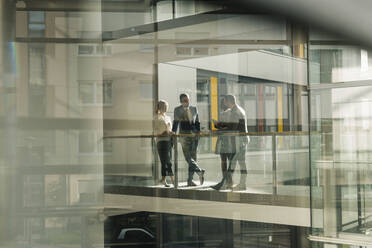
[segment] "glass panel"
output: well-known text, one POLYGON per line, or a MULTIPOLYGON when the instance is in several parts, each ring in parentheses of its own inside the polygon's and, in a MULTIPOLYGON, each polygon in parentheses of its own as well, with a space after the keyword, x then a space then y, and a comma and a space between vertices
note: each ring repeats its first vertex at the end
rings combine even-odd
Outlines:
POLYGON ((32 11, 28 13, 29 17, 28 22, 28 35, 31 37, 43 37, 45 34, 45 27, 46 29, 45 22, 45 16, 44 12, 40 11, 32 11))
MULTIPOLYGON (((208 14, 208 21, 199 21, 172 26, 171 22, 159 22, 157 33, 143 25, 140 32, 136 29, 113 33, 113 39, 103 42, 112 48, 112 54, 104 59, 103 63, 105 80, 112 80, 114 86, 112 107, 104 108, 105 126, 107 133, 105 139, 112 141, 112 155, 105 155, 105 181, 107 193, 120 191, 132 195, 155 197, 157 190, 170 199, 170 192, 176 192, 178 198, 224 201, 226 193, 236 196, 241 203, 249 201, 242 194, 261 194, 269 196, 277 194, 293 197, 289 204, 298 204, 305 208, 309 200, 308 139, 307 133, 294 134, 286 132, 308 130, 307 68, 306 35, 300 27, 294 27, 284 18, 261 15, 242 15, 208 14), (235 171, 227 176, 226 156, 216 152, 216 147, 225 133, 215 127, 214 120, 219 121, 224 109, 221 102, 226 95, 233 95, 245 116, 240 128, 230 126, 231 138, 239 143, 241 138, 237 133, 245 133, 246 127, 251 141, 244 149, 234 148, 240 154, 231 158, 235 171), (183 132, 180 127, 176 128, 178 143, 171 148, 167 145, 158 151, 158 136, 168 129, 165 123, 162 128, 156 127, 159 116, 155 114, 160 99, 168 103, 164 118, 175 127, 174 119, 185 125, 194 125, 190 130, 183 132), (191 118, 188 112, 177 113, 178 109, 186 111, 181 105, 180 94, 188 94, 191 118), (173 189, 174 183, 167 168, 170 164, 177 183, 177 190, 173 189), (230 185, 213 189, 222 179, 231 181, 230 185), (183 149, 182 145, 191 133, 196 136, 183 149), (170 161, 164 162, 163 172, 159 152, 170 161), (170 159, 165 156, 169 151, 173 152, 170 159), (275 134, 284 134, 276 141, 275 134), (195 191, 195 194, 187 194, 177 193, 195 191), (164 180, 172 189, 168 191, 164 180)), ((170 7, 171 1, 157 1, 156 8, 162 5, 170 7)), ((175 3, 179 8, 183 3, 175 3)), ((265 201, 268 205, 276 203, 265 201)), ((186 18, 191 17, 184 13, 186 18)))
MULTIPOLYGON (((0 159, 0 187, 2 218, 0 225, 1 244, 7 247, 98 247, 103 245, 103 226, 105 221, 114 223, 107 235, 116 247, 122 245, 116 238, 122 236, 137 245, 164 246, 254 247, 291 246, 307 247, 296 242, 297 228, 268 223, 294 221, 275 211, 278 205, 306 212, 308 196, 306 192, 306 134, 291 131, 307 131, 307 31, 281 16, 241 13, 197 1, 115 1, 54 1, 17 1, 15 10, 13 1, 4 1, 0 7, 10 12, 1 17, 3 75, 0 110, 2 121, 0 159), (194 206, 208 201, 215 206, 235 206, 233 211, 220 211, 210 208, 193 212, 177 212, 185 216, 152 214, 163 210, 163 204, 171 207, 164 211, 180 211, 170 203, 174 200, 194 206), (264 218, 264 223, 244 223, 245 219, 264 218), (129 202, 133 198, 146 201, 140 207, 129 202), (262 214, 246 211, 247 206, 256 208, 262 214), (117 221, 110 217, 116 215, 127 215, 117 221), (227 219, 212 219, 223 213, 227 219), (171 122, 174 128, 179 120, 179 126, 171 131, 171 122), (45 11, 30 13, 29 9, 45 11), (175 176, 172 181, 170 166, 175 176), (216 187, 221 180, 222 187, 216 187)), ((356 206, 348 202, 350 195, 369 188, 354 187, 341 190, 343 197, 342 205, 353 210, 356 206)), ((359 160, 369 158, 366 154, 354 156, 355 150, 345 145, 346 157, 359 160)), ((361 68, 364 72, 368 67, 368 52, 362 51, 360 55, 361 68)), ((359 174, 349 173, 352 182, 359 174)), ((344 221, 350 221, 355 215, 348 215, 344 221)), ((324 144, 334 144, 328 138, 324 144)), ((369 205, 362 198, 359 203, 369 205)))
POLYGON ((192 1, 180 0, 176 0, 175 3, 176 7, 175 11, 176 13, 176 17, 180 17, 187 16, 195 14, 195 1, 191 0, 192 1))
MULTIPOLYGON (((0 246, 9 247, 93 247, 103 245, 103 159, 105 155, 102 151, 103 142, 99 142, 103 135, 103 125, 102 106, 83 106, 79 103, 80 93, 79 82, 102 82, 102 58, 98 56, 78 56, 78 46, 93 43, 73 38, 92 38, 96 34, 96 43, 101 43, 101 2, 78 2, 24 1, 13 2, 1 1, 0 7, 2 14, 0 18, 1 25, 0 29, 1 79, 0 93, 2 101, 0 109, 1 120, 0 141, 0 193, 1 197, 0 246), (68 8, 73 14, 63 11, 68 8), (92 12, 85 15, 82 10, 92 12), (83 31, 92 32, 87 36, 83 31)), ((92 99, 85 96, 84 100, 91 103, 92 99)))
MULTIPOLYGON (((296 239, 296 232, 302 232, 304 228, 294 228, 290 226, 282 225, 216 218, 159 213, 149 212, 133 212, 129 213, 109 216, 105 221, 105 246, 108 246, 120 243, 124 245, 130 244, 129 238, 132 237, 137 246, 146 247, 152 247, 157 243, 161 242, 162 245, 172 247, 248 247, 246 246, 267 248, 272 247, 290 247, 293 239, 296 239)), ((302 245, 303 243, 297 241, 297 244, 302 245)))
POLYGON ((155 170, 155 166, 155 156, 152 143, 152 138, 141 138, 134 135, 125 138, 114 138, 112 139, 108 138, 104 141, 112 143, 112 153, 105 157, 106 170, 105 175, 105 185, 114 185, 137 186, 149 186, 158 185, 158 181, 156 178, 159 172, 155 170))
POLYGON ((30 11, 29 14, 29 22, 32 23, 44 23, 45 21, 45 16, 43 11, 30 11))
POLYGON ((343 243, 342 239, 352 242, 371 242, 370 229, 370 207, 367 199, 370 191, 370 185, 366 179, 370 174, 370 160, 371 154, 369 141, 371 112, 370 110, 371 88, 365 80, 370 79, 368 61, 368 50, 336 37, 330 37, 325 34, 312 31, 311 35, 312 39, 310 43, 310 82, 313 86, 311 93, 311 141, 312 201, 313 235, 335 238, 338 242, 343 243), (319 84, 332 84, 323 88, 319 84))
POLYGON ((292 195, 306 198, 310 194, 309 179, 309 144, 308 140, 309 138, 307 134, 290 136, 280 136, 280 134, 276 137, 277 163, 277 168, 276 173, 278 188, 278 194, 283 195, 292 195))
POLYGON ((157 17, 156 21, 163 21, 171 19, 173 19, 173 4, 171 0, 161 0, 163 1, 158 1, 156 4, 156 17, 157 17))

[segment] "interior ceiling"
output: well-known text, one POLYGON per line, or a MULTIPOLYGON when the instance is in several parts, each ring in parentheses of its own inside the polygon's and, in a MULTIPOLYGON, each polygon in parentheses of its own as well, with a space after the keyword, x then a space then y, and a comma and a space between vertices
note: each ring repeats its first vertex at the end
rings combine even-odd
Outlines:
POLYGON ((349 0, 310 0, 232 0, 233 4, 242 9, 259 9, 272 13, 284 15, 291 18, 297 22, 301 22, 311 26, 333 32, 365 46, 372 47, 372 32, 370 32, 372 24, 371 9, 372 11, 372 1, 368 0, 351 1, 349 0))
MULTIPOLYGON (((349 0, 314 0, 310 1, 306 0, 228 0, 223 1, 211 1, 230 6, 223 11, 234 13, 247 13, 266 12, 284 15, 290 17, 298 22, 303 22, 319 28, 325 29, 342 35, 365 46, 372 47, 372 32, 369 31, 372 24, 372 19, 370 13, 372 9, 372 1, 368 0, 351 1, 349 0)), ((153 0, 110 0, 112 1, 89 0, 17 0, 17 11, 23 11, 35 10, 52 11, 102 11, 125 12, 142 12, 149 9, 153 0)))
POLYGON ((116 12, 143 12, 149 9, 151 4, 151 0, 112 0, 108 1, 104 0, 43 0, 17 0, 16 6, 18 11, 78 11, 93 11, 116 12))

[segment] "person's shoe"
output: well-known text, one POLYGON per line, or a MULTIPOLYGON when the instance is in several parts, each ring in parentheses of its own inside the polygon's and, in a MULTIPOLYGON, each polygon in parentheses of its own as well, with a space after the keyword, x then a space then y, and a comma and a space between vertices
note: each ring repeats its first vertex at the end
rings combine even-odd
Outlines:
POLYGON ((232 190, 238 190, 243 191, 241 190, 246 190, 246 184, 240 183, 232 188, 234 189, 232 190))
POLYGON ((220 190, 222 188, 223 184, 221 181, 220 183, 219 183, 210 187, 215 190, 220 190))
POLYGON ((167 183, 164 179, 164 181, 161 180, 160 182, 162 182, 160 183, 166 187, 170 187, 169 183, 168 185, 167 183))
POLYGON ((227 190, 231 188, 227 188, 229 187, 224 183, 218 183, 217 185, 211 186, 212 189, 219 190, 227 190))
POLYGON ((230 182, 226 184, 226 189, 231 190, 233 190, 234 186, 233 188, 233 184, 234 183, 230 182))
POLYGON ((188 182, 187 185, 189 187, 193 186, 197 186, 197 184, 192 181, 190 182, 188 182))
POLYGON ((203 168, 198 174, 199 175, 200 185, 203 185, 204 181, 204 177, 205 171, 203 168))

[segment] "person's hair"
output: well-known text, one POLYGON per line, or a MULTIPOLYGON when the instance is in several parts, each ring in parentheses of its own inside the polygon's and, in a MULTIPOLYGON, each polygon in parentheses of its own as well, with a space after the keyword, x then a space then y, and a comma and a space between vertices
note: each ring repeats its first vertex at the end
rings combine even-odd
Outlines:
POLYGON ((184 97, 190 98, 188 94, 186 93, 182 93, 182 95, 181 93, 179 97, 180 101, 181 102, 184 97))
POLYGON ((165 112, 167 110, 168 104, 165 100, 159 100, 157 104, 156 113, 160 113, 160 111, 164 111, 165 112))
POLYGON ((236 104, 236 99, 234 95, 228 95, 224 96, 225 101, 227 101, 233 104, 236 104))

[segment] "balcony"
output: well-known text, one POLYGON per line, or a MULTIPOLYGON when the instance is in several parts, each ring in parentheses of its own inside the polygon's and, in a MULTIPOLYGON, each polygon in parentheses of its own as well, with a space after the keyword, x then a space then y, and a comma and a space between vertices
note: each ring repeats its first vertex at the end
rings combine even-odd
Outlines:
MULTIPOLYGON (((188 166, 185 160, 179 140, 183 139, 185 135, 174 135, 172 153, 172 167, 175 177, 175 185, 170 184, 171 187, 166 187, 160 183, 160 163, 156 148, 156 137, 152 135, 128 136, 110 136, 104 137, 104 141, 112 144, 113 156, 105 157, 105 207, 112 208, 139 209, 145 211, 152 211, 188 214, 203 216, 234 219, 238 218, 251 221, 262 221, 272 223, 306 226, 310 226, 310 197, 309 174, 309 136, 308 132, 235 133, 231 134, 220 134, 211 132, 202 134, 197 137, 199 141, 197 158, 198 166, 205 170, 205 182, 200 186, 199 178, 195 173, 194 178, 195 186, 187 186, 188 166), (220 155, 215 152, 217 139, 224 135, 233 137, 244 136, 249 136, 250 142, 246 148, 245 157, 247 169, 246 189, 227 188, 216 190, 211 188, 223 178, 220 155)), ((240 179, 240 169, 238 161, 232 177, 235 186, 240 179)), ((171 179, 167 178, 169 184, 171 179)))

